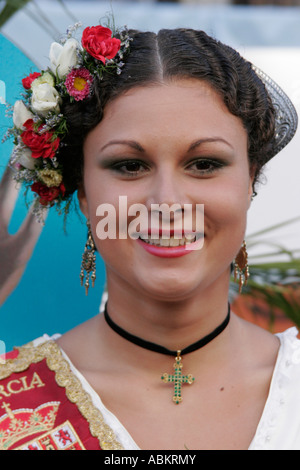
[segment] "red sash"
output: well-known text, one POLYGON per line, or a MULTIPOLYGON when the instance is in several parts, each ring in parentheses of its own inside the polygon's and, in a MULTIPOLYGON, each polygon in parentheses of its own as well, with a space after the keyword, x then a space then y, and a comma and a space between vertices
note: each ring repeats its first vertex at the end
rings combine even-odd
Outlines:
POLYGON ((68 362, 64 359, 60 350, 54 341, 49 341, 36 347, 28 346, 20 348, 18 352, 7 356, 4 365, 0 365, 0 450, 90 450, 113 449, 121 448, 111 430, 104 421, 101 413, 93 404, 91 398, 84 389, 80 381, 73 373, 68 362))

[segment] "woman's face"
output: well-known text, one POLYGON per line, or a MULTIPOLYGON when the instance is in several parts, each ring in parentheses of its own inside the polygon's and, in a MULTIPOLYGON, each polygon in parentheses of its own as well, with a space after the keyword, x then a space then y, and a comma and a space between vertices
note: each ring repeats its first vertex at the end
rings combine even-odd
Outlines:
POLYGON ((197 290, 205 289, 219 281, 228 281, 230 264, 241 247, 246 227, 246 216, 252 193, 252 186, 247 155, 247 134, 240 120, 229 112, 218 94, 207 83, 192 79, 183 79, 162 84, 134 88, 117 98, 106 106, 103 119, 87 136, 84 146, 84 187, 79 192, 81 209, 90 220, 95 243, 106 265, 108 284, 122 285, 136 292, 140 291, 157 299, 166 300, 178 300, 186 298, 197 290), (199 229, 197 246, 192 249, 187 249, 183 231, 177 232, 177 228, 183 226, 184 204, 193 209, 193 229, 195 229, 195 207, 204 208, 204 229, 199 229), (150 240, 142 218, 142 225, 136 226, 137 217, 141 212, 124 219, 124 211, 120 207, 120 195, 128 208, 135 204, 140 204, 152 235, 150 240), (167 219, 166 212, 158 217, 153 215, 154 204, 176 205, 179 209, 167 219), (148 237, 148 243, 135 238, 124 231, 124 220, 127 228, 135 224, 137 232, 143 232, 142 237, 148 237), (109 223, 105 229, 111 238, 101 239, 101 220, 109 223), (164 230, 170 221, 171 236, 164 242, 157 240, 158 235, 165 238, 169 232, 164 230), (105 212, 110 206, 116 209, 116 220, 108 219, 108 214, 113 215, 113 211, 105 212), (119 215, 123 222, 121 240, 119 236, 119 215), (116 234, 111 230, 115 221, 116 234), (175 248, 162 245, 180 245, 175 248))

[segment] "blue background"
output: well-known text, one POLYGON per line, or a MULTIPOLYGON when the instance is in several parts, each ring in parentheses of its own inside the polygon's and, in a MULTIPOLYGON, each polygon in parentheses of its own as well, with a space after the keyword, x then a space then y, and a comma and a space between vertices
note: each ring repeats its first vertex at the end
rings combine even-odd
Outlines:
MULTIPOLYGON (((105 269, 102 261, 97 254, 97 278, 94 290, 90 288, 86 298, 84 287, 81 287, 79 278, 81 259, 86 240, 86 232, 85 219, 79 217, 75 212, 69 215, 66 235, 63 229, 63 220, 53 208, 49 213, 46 223, 27 268, 19 284, 0 309, 0 340, 5 342, 7 352, 14 346, 23 344, 45 333, 49 334, 62 333, 93 316, 98 312, 105 281, 105 269)), ((0 34, 0 58, 6 58, 0 62, 0 79, 6 83, 6 102, 12 105, 20 96, 23 88, 20 81, 31 72, 37 71, 36 67, 23 53, 0 34)), ((14 233, 26 215, 27 210, 21 192, 19 196, 9 229, 10 233, 14 233)), ((13 146, 11 140, 0 144, 0 178, 3 173, 9 158, 13 146)), ((6 131, 11 125, 12 121, 5 116, 5 106, 0 103, 0 137, 1 141, 6 131)))

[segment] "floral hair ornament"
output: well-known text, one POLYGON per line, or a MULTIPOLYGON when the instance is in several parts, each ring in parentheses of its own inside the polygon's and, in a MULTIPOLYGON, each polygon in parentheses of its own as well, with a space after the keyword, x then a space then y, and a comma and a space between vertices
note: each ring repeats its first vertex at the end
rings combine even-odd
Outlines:
POLYGON ((45 209, 55 205, 61 211, 63 205, 64 213, 68 213, 72 195, 68 193, 63 180, 63 168, 59 156, 59 148, 64 145, 64 137, 67 133, 66 120, 61 110, 64 103, 69 102, 82 101, 90 97, 93 92, 93 83, 96 76, 100 81, 105 73, 120 74, 124 65, 123 59, 129 51, 131 39, 126 28, 121 31, 113 32, 110 28, 99 25, 85 28, 82 35, 81 43, 74 38, 73 34, 82 24, 77 23, 67 31, 67 36, 59 42, 52 43, 49 51, 50 66, 44 71, 31 73, 22 80, 23 92, 21 100, 16 101, 13 108, 13 127, 8 132, 6 137, 13 136, 15 144, 10 161, 10 165, 14 172, 14 180, 25 185, 27 191, 31 189, 35 198, 33 211, 42 223, 45 209))

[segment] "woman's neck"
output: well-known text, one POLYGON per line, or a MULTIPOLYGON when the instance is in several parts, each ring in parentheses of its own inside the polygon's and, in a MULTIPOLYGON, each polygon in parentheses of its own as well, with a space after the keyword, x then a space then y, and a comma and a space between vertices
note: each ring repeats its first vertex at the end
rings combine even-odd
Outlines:
MULTIPOLYGON (((145 340, 162 346, 173 351, 182 350, 209 334, 224 321, 228 312, 228 289, 225 289, 225 283, 215 290, 198 292, 186 299, 177 299, 173 302, 156 299, 145 294, 141 295, 131 291, 126 285, 119 282, 115 285, 112 279, 108 279, 108 307, 109 315, 115 323, 128 332, 145 340)), ((172 371, 173 357, 148 350, 130 342, 114 331, 106 322, 103 313, 76 328, 71 333, 63 336, 60 344, 65 351, 70 354, 77 368, 85 374, 91 371, 95 373, 114 372, 137 376, 146 373, 154 378, 160 373, 172 371)), ((232 313, 229 323, 221 334, 204 347, 183 356, 185 372, 189 369, 195 374, 201 374, 205 371, 220 370, 239 356, 238 351, 238 345, 243 347, 243 321, 232 313)))
POLYGON ((109 315, 116 324, 130 333, 141 338, 161 345, 172 350, 182 349, 210 333, 225 320, 228 310, 228 284, 222 283, 223 287, 219 286, 213 286, 208 289, 194 293, 187 298, 170 301, 155 298, 145 293, 139 296, 136 291, 132 292, 129 287, 119 282, 116 286, 113 279, 108 279, 108 288, 109 296, 108 307, 109 315))

